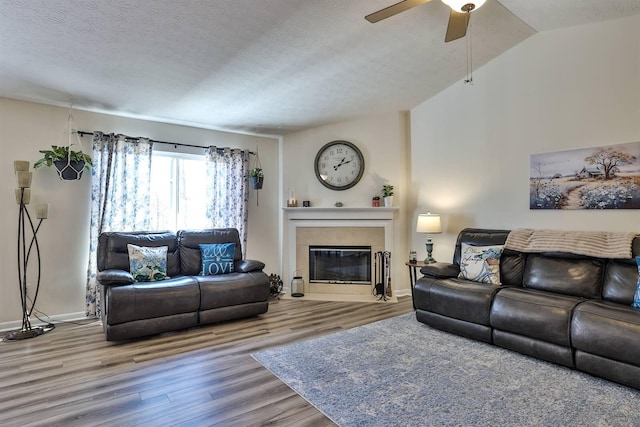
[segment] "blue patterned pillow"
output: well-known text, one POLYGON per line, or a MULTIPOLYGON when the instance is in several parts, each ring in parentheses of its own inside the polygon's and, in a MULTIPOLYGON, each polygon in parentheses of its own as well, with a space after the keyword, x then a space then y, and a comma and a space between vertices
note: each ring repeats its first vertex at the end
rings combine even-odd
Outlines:
POLYGON ((632 304, 632 307, 636 308, 640 308, 640 257, 636 257, 635 259, 638 268, 639 276, 637 283, 637 288, 634 296, 634 300, 632 304))
POLYGON ((460 271, 458 278, 460 278, 482 283, 495 284, 500 284, 500 260, 504 247, 503 245, 483 246, 474 246, 462 243, 461 248, 460 271))
POLYGON ((152 247, 146 247, 129 244, 127 245, 130 264, 130 272, 136 282, 160 281, 169 278, 167 275, 167 256, 168 246, 152 247))
POLYGON ((232 273, 234 270, 234 263, 235 243, 226 243, 224 244, 200 244, 202 263, 201 275, 214 275, 232 273))

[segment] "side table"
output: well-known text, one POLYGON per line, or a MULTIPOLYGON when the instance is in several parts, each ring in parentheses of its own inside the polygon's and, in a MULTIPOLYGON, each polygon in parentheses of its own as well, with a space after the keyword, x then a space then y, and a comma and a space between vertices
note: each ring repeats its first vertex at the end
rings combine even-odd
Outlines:
POLYGON ((415 262, 406 262, 405 265, 409 267, 410 280, 413 309, 415 310, 414 289, 415 283, 417 279, 417 270, 427 265, 422 261, 417 261, 415 262))

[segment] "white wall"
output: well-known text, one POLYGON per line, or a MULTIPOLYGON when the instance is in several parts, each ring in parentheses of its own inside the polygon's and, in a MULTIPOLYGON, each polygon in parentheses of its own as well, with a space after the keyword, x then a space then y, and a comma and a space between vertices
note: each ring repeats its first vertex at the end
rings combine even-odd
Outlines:
MULTIPOLYGON (((42 281, 36 308, 57 319, 73 318, 84 315, 85 286, 88 257, 90 182, 90 175, 85 175, 80 181, 64 182, 59 180, 55 171, 46 167, 33 171, 31 213, 37 203, 50 203, 50 214, 38 233, 42 258, 42 281)), ((0 328, 18 326, 21 318, 20 301, 17 280, 17 227, 18 209, 14 195, 16 184, 13 169, 13 160, 28 160, 32 163, 41 157, 38 150, 47 148, 51 145, 66 145, 67 139, 59 142, 69 109, 0 98, 0 144, 3 153, 0 174, 0 227, 4 243, 0 249, 0 328)), ((73 111, 77 130, 113 132, 167 141, 206 146, 234 147, 253 150, 259 149, 260 159, 266 176, 264 186, 260 193, 260 204, 256 207, 256 191, 250 191, 247 257, 266 262, 266 273, 278 273, 280 263, 278 247, 279 232, 278 201, 279 187, 279 151, 277 139, 228 133, 80 111, 73 111)), ((84 137, 82 150, 90 152, 90 137, 84 137)))
MULTIPOLYGON (((638 210, 618 211, 530 211, 528 203, 530 154, 640 141, 640 16, 615 21, 537 34, 473 73, 476 84, 470 86, 459 83, 411 110, 411 129, 412 195, 414 215, 427 210, 442 214, 446 233, 434 237, 436 259, 450 262, 457 233, 464 227, 504 228, 510 229, 522 227, 585 230, 640 230, 638 210)), ((425 237, 414 233, 413 242, 424 251, 425 237)))
MULTIPOLYGON (((338 123, 286 135, 283 144, 283 192, 286 199, 291 189, 295 189, 295 193, 301 207, 301 200, 309 200, 313 207, 333 207, 338 200, 346 207, 370 207, 372 196, 381 195, 382 184, 388 183, 395 186, 394 207, 399 208, 394 220, 394 236, 395 244, 392 253, 392 285, 394 289, 408 289, 409 283, 408 271, 404 263, 408 257, 409 252, 406 213, 407 198, 410 193, 407 183, 409 175, 407 158, 409 150, 408 127, 408 113, 394 113, 338 123), (365 171, 360 182, 350 189, 342 191, 334 191, 325 187, 317 180, 314 170, 315 156, 324 144, 334 140, 344 140, 354 143, 362 151, 365 162, 365 171)), ((290 280, 293 272, 289 266, 284 264, 283 280, 290 280)), ((289 259, 285 247, 284 260, 289 259)))

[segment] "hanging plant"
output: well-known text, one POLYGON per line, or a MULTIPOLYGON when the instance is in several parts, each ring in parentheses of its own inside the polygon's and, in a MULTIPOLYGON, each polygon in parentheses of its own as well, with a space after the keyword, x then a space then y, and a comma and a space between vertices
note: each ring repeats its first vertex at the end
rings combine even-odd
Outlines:
POLYGON ((42 166, 50 167, 55 166, 61 179, 66 180, 78 180, 82 175, 83 171, 90 171, 92 167, 92 157, 80 151, 71 151, 69 146, 60 146, 52 145, 52 150, 39 150, 43 157, 34 163, 34 168, 38 168, 42 166))
POLYGON ((262 169, 258 167, 256 167, 251 169, 249 175, 252 189, 257 190, 262 189, 264 179, 264 175, 262 169))
POLYGON ((264 175, 259 156, 258 148, 256 148, 255 159, 253 166, 249 172, 250 183, 252 189, 256 190, 256 205, 259 206, 259 192, 258 190, 262 189, 264 180, 264 175))
POLYGON ((65 125, 58 141, 58 145, 52 145, 50 150, 42 150, 38 151, 44 156, 34 163, 34 169, 44 166, 50 167, 54 165, 61 180, 78 180, 82 177, 83 171, 90 171, 93 165, 91 156, 82 152, 82 145, 78 133, 74 127, 74 121, 72 113, 72 105, 69 106, 69 113, 65 125), (67 140, 67 146, 60 145, 65 135, 67 140), (70 148, 75 145, 79 147, 77 151, 70 148), (72 135, 75 135, 75 142, 72 142, 72 135))

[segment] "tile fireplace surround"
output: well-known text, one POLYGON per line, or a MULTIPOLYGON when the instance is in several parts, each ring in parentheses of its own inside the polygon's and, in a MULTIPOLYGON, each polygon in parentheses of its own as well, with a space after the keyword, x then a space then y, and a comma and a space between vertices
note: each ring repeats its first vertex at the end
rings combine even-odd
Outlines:
MULTIPOLYGON (((394 215, 398 210, 397 208, 371 208, 367 207, 355 208, 342 207, 340 208, 284 208, 288 233, 288 237, 285 243, 288 255, 285 271, 285 292, 290 293, 289 287, 295 270, 300 271, 305 282, 305 295, 329 294, 336 295, 343 294, 346 298, 350 295, 371 295, 371 287, 367 285, 325 284, 309 284, 309 245, 336 245, 371 246, 374 254, 378 251, 392 251, 394 239, 393 234, 393 227, 394 215)), ((375 274, 372 270, 372 281, 375 274)))

